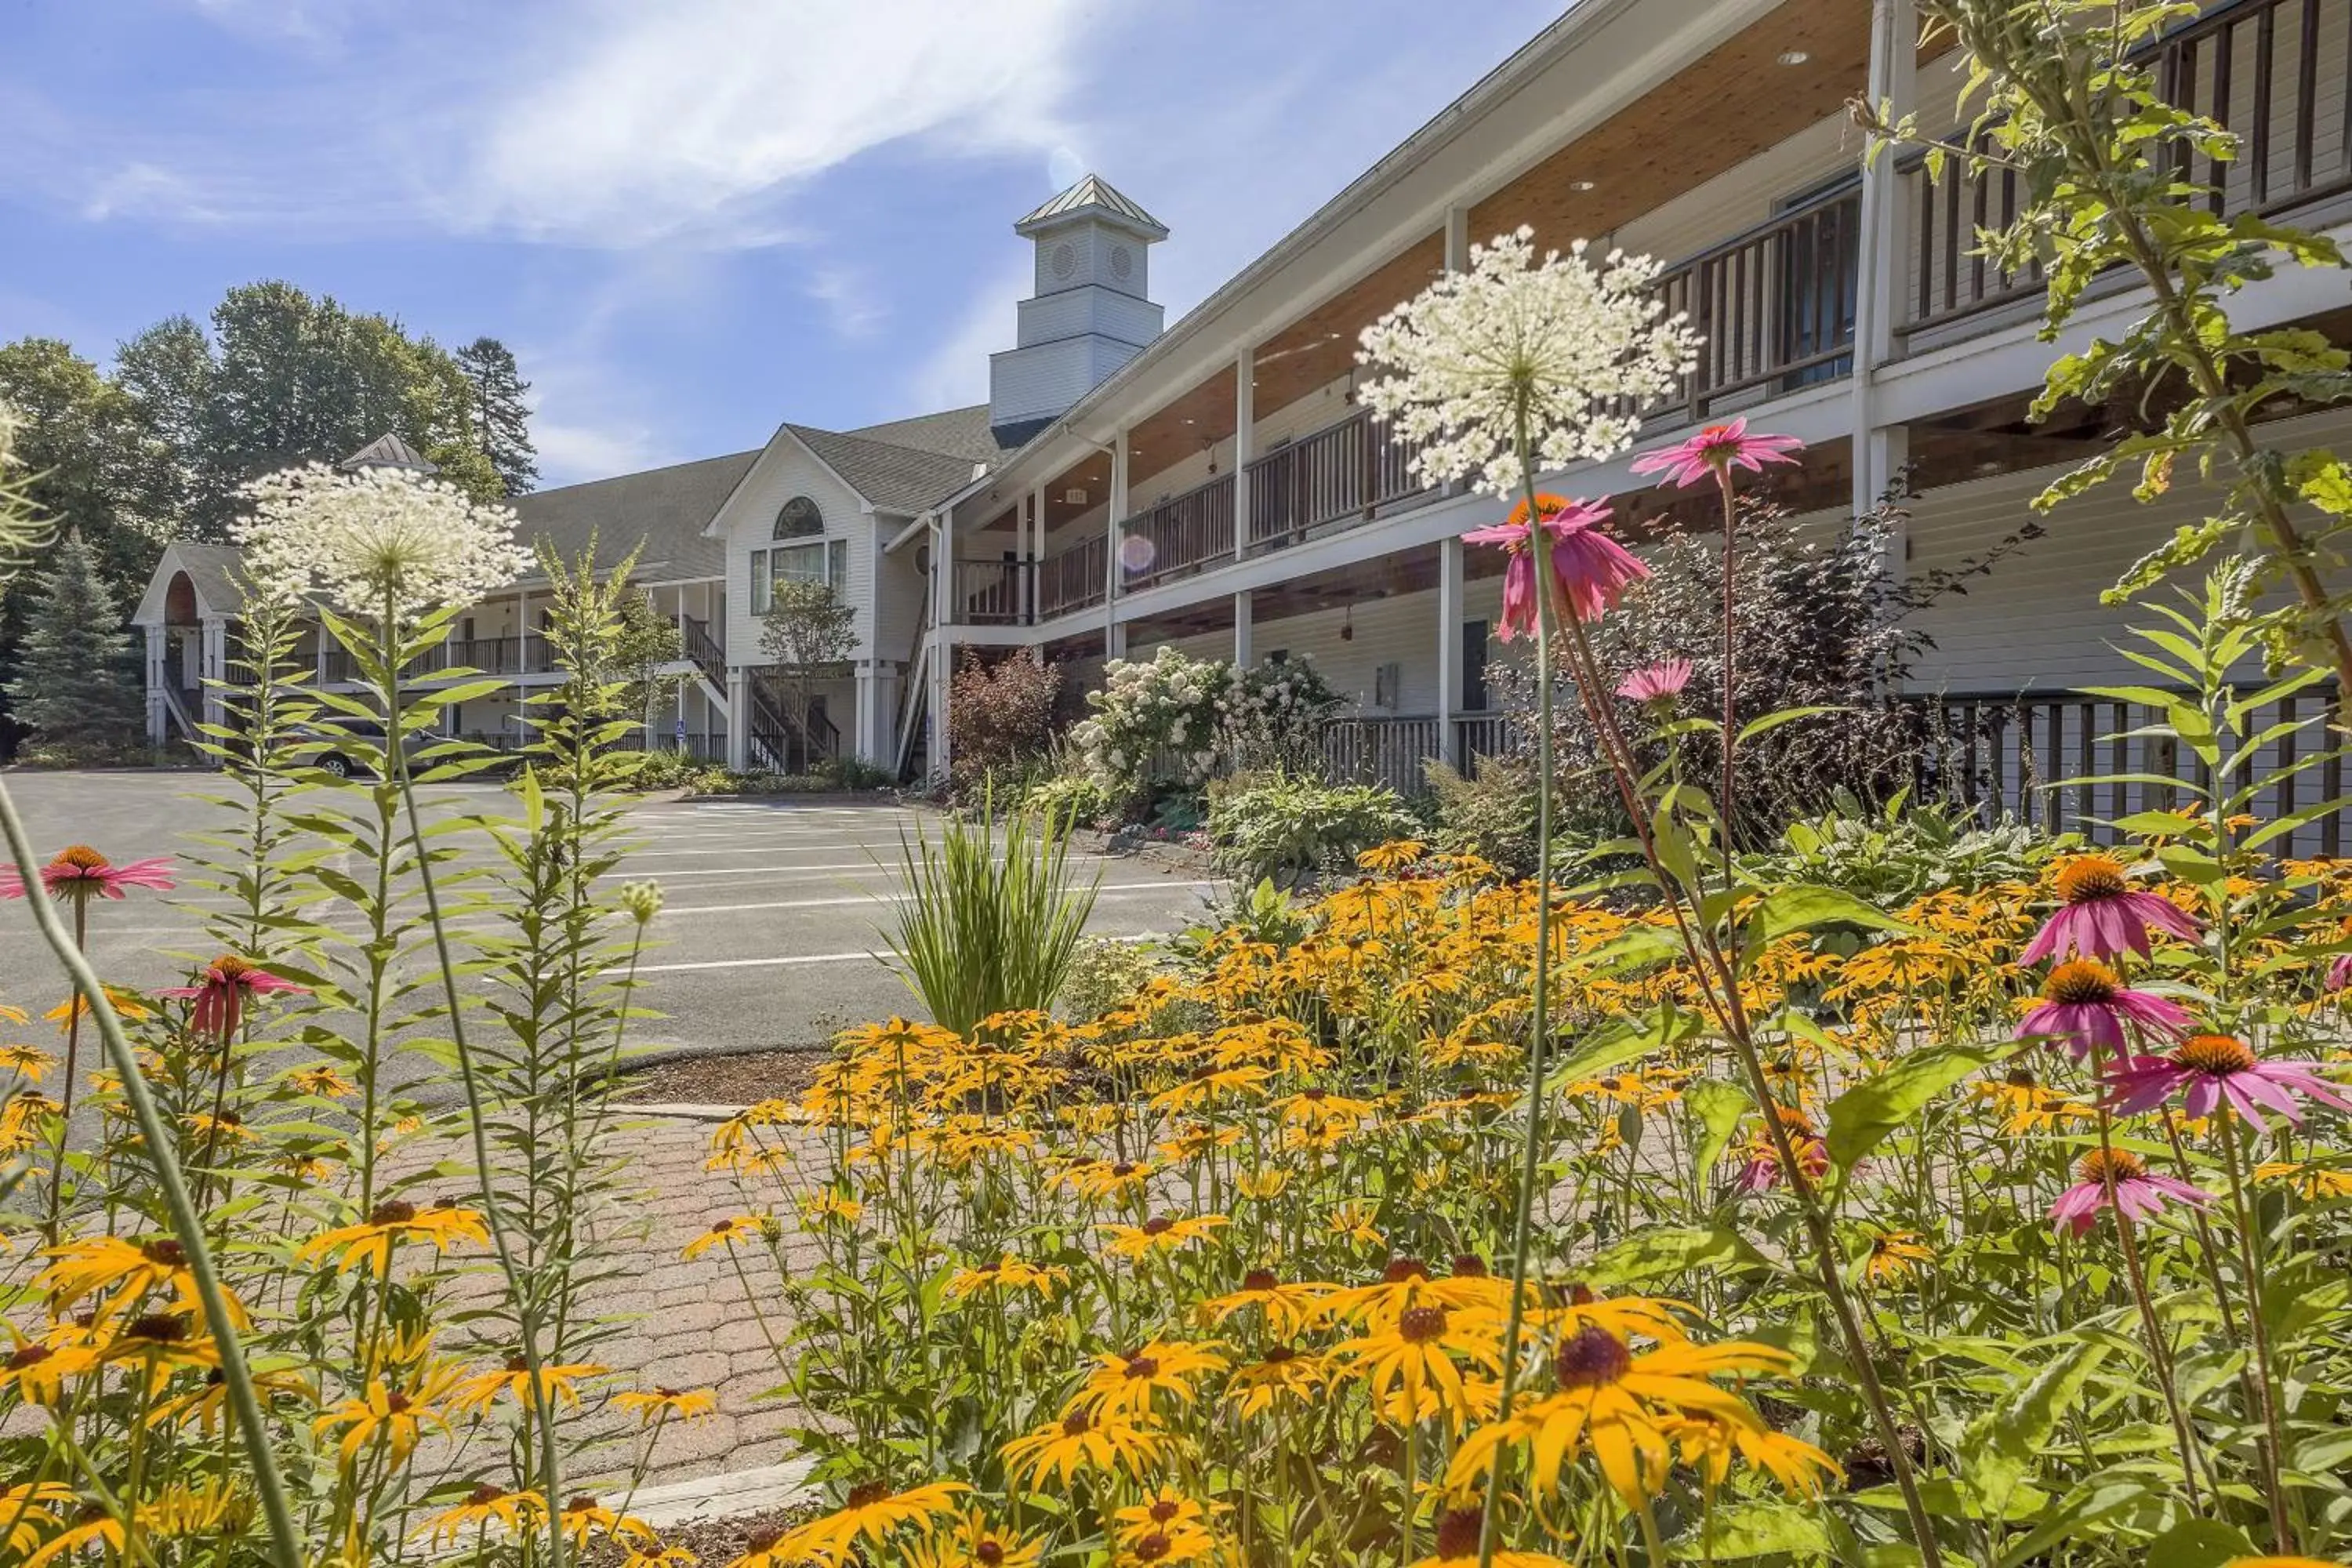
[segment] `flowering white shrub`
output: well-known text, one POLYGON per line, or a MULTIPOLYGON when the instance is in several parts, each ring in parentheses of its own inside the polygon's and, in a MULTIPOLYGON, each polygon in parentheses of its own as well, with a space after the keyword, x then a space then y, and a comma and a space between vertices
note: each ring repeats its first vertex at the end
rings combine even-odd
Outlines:
POLYGON ((347 613, 380 616, 389 602, 396 617, 405 618, 445 605, 476 601, 518 579, 534 565, 530 552, 515 542, 516 515, 509 508, 480 505, 453 487, 399 468, 377 467, 349 473, 316 463, 277 471, 247 484, 242 491, 252 510, 232 531, 245 552, 244 570, 253 591, 290 596, 316 590, 347 613))
POLYGON ((1411 461, 1420 477, 1433 484, 1467 477, 1488 493, 1511 498, 1527 483, 1516 446, 1521 412, 1538 463, 1548 469, 1608 457, 1629 447, 1640 428, 1637 408, 1673 392, 1696 363, 1698 340, 1679 312, 1669 317, 1650 289, 1661 268, 1653 258, 1611 251, 1596 268, 1580 238, 1566 255, 1533 252, 1531 229, 1524 227, 1471 250, 1469 268, 1444 276, 1362 332, 1359 361, 1377 372, 1360 395, 1395 440, 1422 444, 1411 461))
POLYGON ((1219 701, 1220 756, 1235 767, 1309 767, 1320 754, 1322 728, 1341 700, 1307 658, 1300 656, 1236 672, 1219 701))
POLYGON ((1106 668, 1104 688, 1087 696, 1094 715, 1074 728, 1069 738, 1090 772, 1116 793, 1133 794, 1159 776, 1193 786, 1205 782, 1215 769, 1222 700, 1233 680, 1230 667, 1222 661, 1197 660, 1164 644, 1150 660, 1112 660, 1106 668))

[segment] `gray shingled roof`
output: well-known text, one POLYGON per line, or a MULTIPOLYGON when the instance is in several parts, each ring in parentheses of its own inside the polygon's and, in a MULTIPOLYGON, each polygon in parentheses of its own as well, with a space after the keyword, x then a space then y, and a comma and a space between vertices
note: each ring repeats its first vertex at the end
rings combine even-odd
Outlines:
POLYGON ((969 484, 974 477, 975 459, 909 447, 853 435, 788 424, 784 426, 877 509, 912 515, 969 484))
POLYGON ((991 408, 986 403, 848 430, 841 434, 993 465, 1018 448, 1001 444, 991 430, 991 408))
POLYGON ((173 548, 178 561, 190 578, 203 605, 215 613, 230 613, 241 608, 243 596, 236 577, 243 557, 240 547, 175 540, 173 548))
POLYGON ((725 541, 702 537, 702 530, 761 454, 757 449, 544 490, 519 498, 512 503, 520 520, 520 534, 528 543, 544 540, 567 560, 578 557, 594 536, 598 567, 614 566, 642 539, 636 575, 649 581, 723 577, 725 571, 725 541))
POLYGON ((1088 207, 1101 208, 1114 218, 1161 239, 1167 237, 1168 229, 1139 205, 1091 172, 1077 182, 1015 223, 1015 233, 1026 235, 1036 226, 1076 214, 1088 207))
POLYGON ((337 467, 348 472, 367 467, 393 467, 409 469, 429 475, 438 472, 438 468, 395 434, 386 433, 341 461, 337 467))

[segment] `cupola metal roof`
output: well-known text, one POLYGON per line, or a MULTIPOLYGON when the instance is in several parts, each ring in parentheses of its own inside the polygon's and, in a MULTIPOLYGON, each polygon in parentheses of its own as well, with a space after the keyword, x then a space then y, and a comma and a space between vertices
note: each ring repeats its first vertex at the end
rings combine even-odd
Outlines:
POLYGON ((1025 237, 1052 225, 1087 216, 1100 215, 1155 239, 1166 238, 1169 229, 1147 211, 1095 174, 1091 173, 1018 221, 1014 231, 1025 237))

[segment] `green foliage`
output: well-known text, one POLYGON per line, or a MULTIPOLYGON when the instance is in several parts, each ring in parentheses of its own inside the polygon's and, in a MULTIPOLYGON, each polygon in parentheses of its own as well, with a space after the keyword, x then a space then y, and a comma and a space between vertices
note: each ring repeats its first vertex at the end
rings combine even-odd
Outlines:
POLYGON ((1838 790, 1826 814, 1789 824, 1773 848, 1740 858, 1742 874, 1760 885, 1794 881, 1835 887, 1886 909, 1905 904, 1926 893, 1948 889, 1971 893, 2003 881, 2032 881, 2053 858, 2080 844, 2079 834, 2050 835, 2008 818, 1990 827, 1979 826, 1970 807, 1913 800, 1905 790, 1873 812, 1847 791, 1838 790))
POLYGON ((143 721, 143 698, 137 679, 131 638, 123 629, 121 614, 99 571, 94 551, 70 529, 29 585, 30 616, 6 690, 17 719, 32 727, 47 745, 92 759, 110 756, 134 744, 143 721))
POLYGON ((1069 859, 1069 818, 1015 812, 997 820, 990 802, 971 820, 949 818, 936 841, 926 831, 902 837, 901 857, 907 899, 883 933, 908 984, 940 1026, 965 1035, 988 1016, 1011 1009, 1048 1009, 1057 999, 1094 905, 1100 877, 1084 884, 1069 859))
POLYGON ((2294 595, 2252 614, 2274 666, 2300 657, 2327 665, 2352 692, 2352 648, 2340 622, 2347 601, 2329 578, 2343 566, 2352 498, 2332 453, 2273 451, 2253 428, 2258 416, 2283 403, 2307 407, 2352 400, 2352 356, 2307 326, 2242 331, 2228 318, 2230 297, 2284 266, 2339 269, 2346 260, 2334 240, 2250 213, 2217 211, 2203 171, 2241 157, 2240 140, 2210 115, 2175 102, 2155 68, 2159 37, 2200 13, 2193 4, 2112 5, 2106 0, 2057 0, 2028 9, 2010 0, 1922 0, 1922 19, 1967 51, 1962 108, 1975 114, 1963 146, 1924 136, 1916 120, 1866 110, 1862 117, 1885 137, 1925 144, 1934 177, 1990 176, 2016 194, 2008 226, 1982 231, 1982 252, 2006 272, 2038 267, 2047 279, 2043 337, 2056 339, 2096 279, 2123 269, 2150 289, 2150 303, 2122 328, 2053 359, 2032 414, 2044 418, 2064 405, 2137 407, 2141 420, 2046 489, 2037 504, 2045 510, 2134 468, 2139 500, 2163 496, 2184 469, 2224 482, 2221 506, 2135 564, 2108 595, 2116 603, 2200 562, 2243 532, 2257 552, 2252 586, 2291 585, 2294 595), (2315 525, 2295 509, 2317 508, 2315 525))
POLYGON ((532 384, 521 378, 513 353, 496 338, 479 337, 457 352, 456 360, 472 389, 472 442, 495 471, 508 498, 529 493, 539 479, 534 447, 529 432, 529 407, 524 398, 532 384))
POLYGON ((1295 887, 1315 875, 1346 869, 1360 851, 1414 833, 1418 825, 1404 803, 1384 785, 1332 785, 1286 773, 1271 773, 1239 782, 1213 799, 1208 828, 1219 865, 1237 879, 1251 881, 1270 878, 1277 886, 1295 887))
POLYGON ((1050 773, 1028 785, 1018 798, 1018 808, 1025 812, 1065 818, 1080 826, 1103 827, 1116 826, 1120 804, 1100 779, 1084 771, 1067 771, 1050 773))
POLYGON ((1125 1004, 1166 967, 1162 959, 1150 944, 1089 936, 1079 942, 1056 1001, 1056 1016, 1076 1026, 1094 1022, 1114 1007, 1125 1004))
POLYGON ((858 648, 856 606, 840 597, 829 584, 789 579, 773 584, 770 607, 761 620, 761 650, 782 677, 788 720, 804 737, 809 732, 817 681, 837 675, 858 648))
POLYGON ((1539 787, 1534 764, 1520 757, 1479 758, 1473 773, 1465 775, 1437 759, 1424 760, 1424 774, 1434 795, 1436 824, 1432 837, 1434 847, 1448 853, 1476 855, 1513 878, 1533 875, 1538 862, 1537 805, 1539 787))

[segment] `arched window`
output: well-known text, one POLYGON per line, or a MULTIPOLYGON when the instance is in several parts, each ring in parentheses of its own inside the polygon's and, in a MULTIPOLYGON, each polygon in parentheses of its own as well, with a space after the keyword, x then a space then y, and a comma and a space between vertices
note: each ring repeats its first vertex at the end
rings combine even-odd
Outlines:
POLYGON ((822 536, 824 531, 824 518, 817 503, 804 494, 792 498, 781 508, 774 523, 772 537, 777 541, 805 539, 822 536))
POLYGON ((772 605, 776 584, 793 581, 823 584, 838 595, 846 589, 848 544, 847 539, 825 540, 823 511, 811 498, 803 495, 793 497, 778 511, 771 535, 777 547, 751 552, 750 604, 754 614, 765 615, 772 605))

